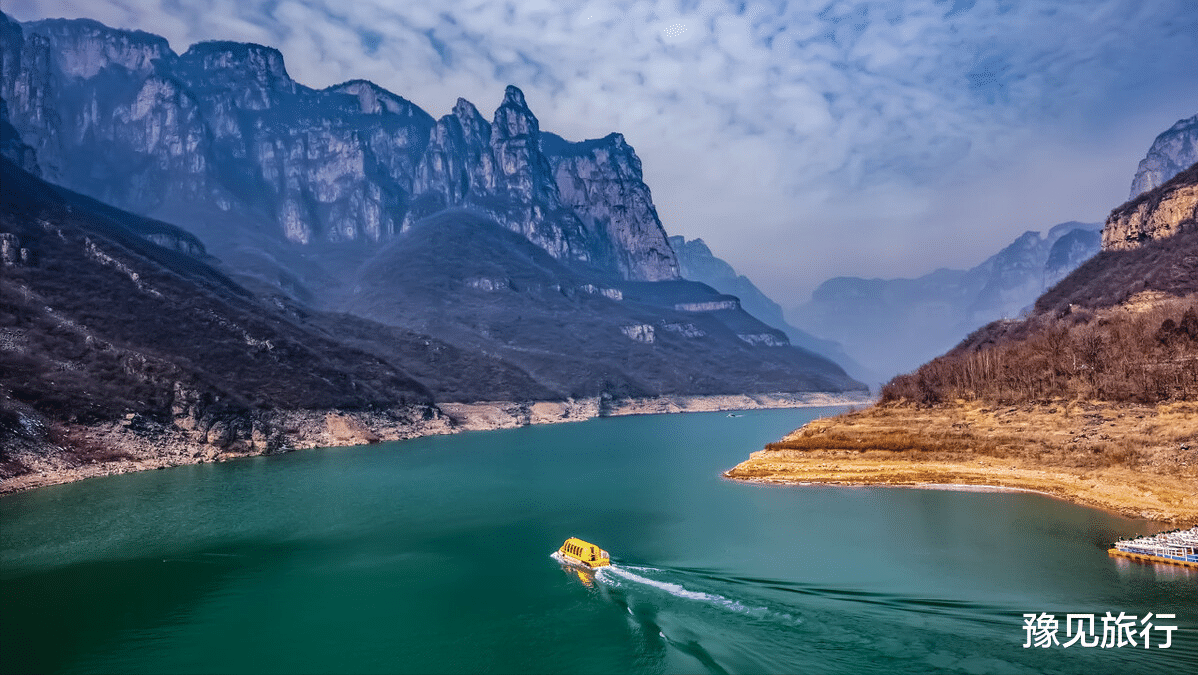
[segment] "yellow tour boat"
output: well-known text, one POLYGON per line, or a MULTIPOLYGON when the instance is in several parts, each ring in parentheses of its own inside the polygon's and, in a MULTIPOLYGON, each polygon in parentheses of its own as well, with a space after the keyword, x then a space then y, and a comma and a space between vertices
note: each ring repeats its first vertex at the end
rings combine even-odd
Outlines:
POLYGON ((607 552, 594 545, 580 539, 572 537, 567 539, 558 551, 558 560, 564 563, 592 569, 610 565, 610 556, 607 552))

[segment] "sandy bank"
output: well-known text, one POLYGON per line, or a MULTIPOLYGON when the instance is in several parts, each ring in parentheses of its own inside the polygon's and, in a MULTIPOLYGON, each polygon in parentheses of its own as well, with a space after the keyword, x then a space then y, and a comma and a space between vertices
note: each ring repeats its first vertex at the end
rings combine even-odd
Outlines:
POLYGON ((206 429, 185 428, 132 416, 122 421, 87 426, 65 424, 56 426, 46 442, 20 438, 4 439, 10 461, 0 468, 0 495, 95 477, 240 458, 283 453, 299 449, 352 446, 464 431, 504 429, 530 425, 582 421, 601 416, 863 404, 863 399, 833 394, 779 394, 680 397, 617 400, 583 399, 566 401, 443 403, 434 408, 414 406, 382 411, 270 411, 256 415, 250 437, 233 440, 214 426, 206 429))
POLYGON ((979 404, 962 403, 934 408, 877 407, 811 423, 725 473, 729 479, 787 485, 820 484, 1028 490, 1128 516, 1186 525, 1198 522, 1198 403, 1186 403, 1156 406, 1120 406, 1098 403, 1077 403, 1009 408, 987 408, 979 404))

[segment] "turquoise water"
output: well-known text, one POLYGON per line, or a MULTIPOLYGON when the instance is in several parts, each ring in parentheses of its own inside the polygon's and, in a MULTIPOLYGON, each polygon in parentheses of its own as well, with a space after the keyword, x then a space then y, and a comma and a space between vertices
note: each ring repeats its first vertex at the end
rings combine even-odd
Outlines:
POLYGON ((932 490, 754 486, 723 480, 719 473, 826 409, 621 418, 284 455, 91 480, 0 498, 0 669, 5 672, 252 673, 624 672, 1003 673, 1198 672, 1198 572, 1112 560, 1104 550, 1116 538, 1152 531, 1150 526, 1031 494, 958 493, 932 490), (1024 648, 1023 613, 1054 612, 1064 628, 1064 613, 1177 613, 1171 648, 1024 648), (593 578, 566 571, 548 556, 572 534, 607 548, 617 564, 593 578))

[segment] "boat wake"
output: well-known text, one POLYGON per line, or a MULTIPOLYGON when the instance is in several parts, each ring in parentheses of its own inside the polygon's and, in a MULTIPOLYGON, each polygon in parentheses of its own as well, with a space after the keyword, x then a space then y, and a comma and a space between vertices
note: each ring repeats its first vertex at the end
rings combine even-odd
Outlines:
POLYGON ((595 575, 596 580, 613 587, 620 587, 626 582, 650 587, 664 592, 674 597, 703 603, 727 611, 769 621, 781 621, 797 625, 803 620, 789 613, 774 610, 768 607, 749 604, 715 593, 692 590, 678 584, 651 578, 642 575, 663 572, 654 568, 642 567, 627 567, 614 565, 598 569, 595 575))

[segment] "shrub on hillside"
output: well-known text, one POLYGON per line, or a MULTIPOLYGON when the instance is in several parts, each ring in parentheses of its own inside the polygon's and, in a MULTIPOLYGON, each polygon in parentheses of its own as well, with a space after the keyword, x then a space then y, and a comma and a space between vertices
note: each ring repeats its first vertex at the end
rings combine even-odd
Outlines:
POLYGON ((965 345, 924 365, 914 372, 895 377, 882 390, 882 402, 906 401, 926 405, 958 399, 991 401, 1004 404, 1043 401, 1061 398, 1147 403, 1198 399, 1198 303, 1191 299, 1166 301, 1144 311, 1117 308, 1096 313, 1084 312, 1080 317, 1040 315, 1006 331, 987 327, 988 339, 967 339, 965 345))

